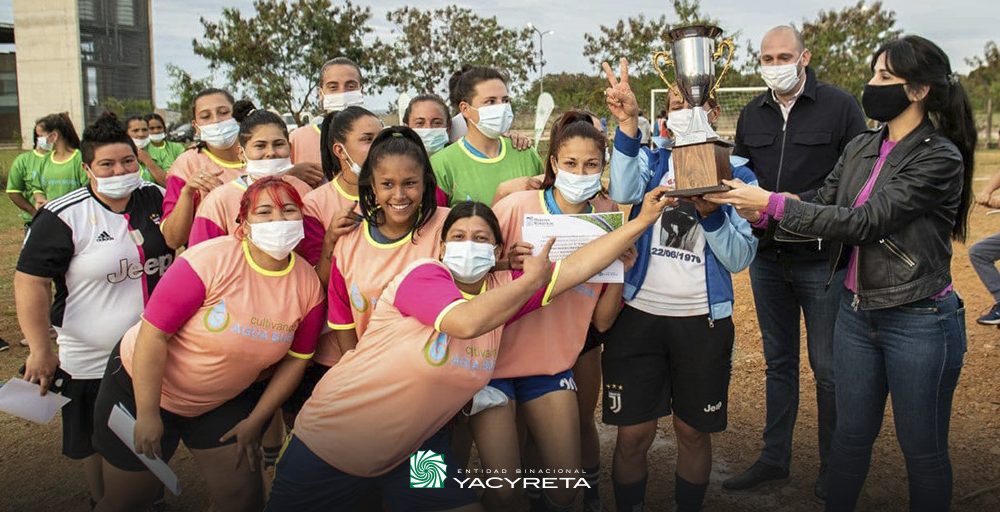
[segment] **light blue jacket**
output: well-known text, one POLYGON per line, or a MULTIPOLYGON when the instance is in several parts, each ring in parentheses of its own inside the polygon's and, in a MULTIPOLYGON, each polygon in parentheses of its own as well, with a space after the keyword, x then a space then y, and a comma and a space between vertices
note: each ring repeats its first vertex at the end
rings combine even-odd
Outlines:
MULTIPOLYGON (((705 260, 707 291, 711 320, 732 316, 734 296, 731 275, 748 267, 756 254, 757 240, 753 235, 750 224, 729 205, 723 205, 719 210, 699 220, 705 235, 705 260)), ((670 150, 661 148, 654 150, 641 146, 639 137, 631 138, 617 129, 611 161, 610 197, 619 204, 633 204, 630 219, 640 214, 644 194, 658 186, 672 165, 670 150)), ((624 299, 631 300, 637 294, 647 276, 653 232, 652 225, 636 242, 638 261, 625 276, 624 299)), ((746 165, 747 159, 733 155, 730 159, 734 178, 749 184, 757 184, 757 178, 746 165)), ((669 276, 652 276, 658 279, 669 279, 669 276)))

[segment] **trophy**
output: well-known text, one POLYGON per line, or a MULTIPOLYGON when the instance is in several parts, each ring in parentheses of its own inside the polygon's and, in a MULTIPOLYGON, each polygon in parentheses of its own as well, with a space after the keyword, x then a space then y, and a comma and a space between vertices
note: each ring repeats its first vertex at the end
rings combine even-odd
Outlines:
POLYGON ((722 32, 719 27, 698 25, 678 28, 668 32, 673 45, 670 52, 661 51, 653 53, 653 65, 660 77, 674 95, 684 98, 693 110, 691 128, 692 134, 675 134, 673 153, 676 189, 666 195, 677 197, 687 197, 726 191, 729 187, 721 183, 723 179, 731 179, 732 173, 729 158, 733 143, 720 138, 709 125, 703 107, 706 101, 714 95, 731 64, 735 48, 732 38, 723 39, 716 44, 716 39, 722 32), (668 81, 661 67, 661 62, 674 67, 676 83, 668 81), (729 54, 717 79, 714 61, 719 60, 727 49, 729 54))

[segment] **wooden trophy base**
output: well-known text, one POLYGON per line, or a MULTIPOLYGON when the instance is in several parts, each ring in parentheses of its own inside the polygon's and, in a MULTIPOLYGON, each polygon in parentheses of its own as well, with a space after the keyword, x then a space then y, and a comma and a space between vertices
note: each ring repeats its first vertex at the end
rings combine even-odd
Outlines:
POLYGON ((691 197, 711 193, 729 191, 730 187, 723 184, 722 180, 732 180, 732 169, 730 163, 731 143, 718 139, 712 139, 704 142, 673 147, 672 154, 674 168, 675 190, 665 193, 669 197, 691 197))

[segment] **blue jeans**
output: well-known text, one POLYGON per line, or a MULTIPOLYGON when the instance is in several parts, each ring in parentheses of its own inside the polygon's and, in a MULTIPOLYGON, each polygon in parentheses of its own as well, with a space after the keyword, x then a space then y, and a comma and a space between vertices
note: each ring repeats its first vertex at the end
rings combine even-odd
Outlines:
POLYGON ((805 318, 809 363, 815 377, 818 417, 819 452, 821 465, 825 467, 837 419, 833 361, 833 333, 845 271, 838 272, 828 288, 830 269, 828 260, 805 261, 757 255, 750 268, 751 283, 762 337, 766 367, 766 421, 763 433, 764 447, 760 456, 761 461, 770 465, 788 468, 790 464, 793 432, 797 416, 799 399, 800 339, 800 311, 805 318))
POLYGON ((948 449, 948 438, 952 399, 962 366, 966 345, 964 309, 960 298, 954 292, 939 300, 926 299, 888 309, 871 311, 854 311, 850 305, 852 294, 845 291, 836 327, 835 360, 838 419, 829 465, 827 511, 849 511, 854 509, 870 466, 872 446, 881 429, 887 394, 891 394, 896 433, 907 465, 910 511, 944 511, 949 509, 952 491, 952 473, 948 449))

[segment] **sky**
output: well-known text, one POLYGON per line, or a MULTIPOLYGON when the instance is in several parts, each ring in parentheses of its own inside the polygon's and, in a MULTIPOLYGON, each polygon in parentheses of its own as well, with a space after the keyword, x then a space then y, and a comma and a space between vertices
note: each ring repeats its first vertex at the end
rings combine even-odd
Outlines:
MULTIPOLYGON (((469 8, 481 16, 496 16, 501 25, 521 27, 530 22, 542 29, 556 32, 544 38, 546 72, 597 72, 582 53, 585 33, 598 33, 600 25, 612 25, 619 19, 640 14, 655 18, 665 14, 672 17, 673 10, 668 0, 629 0, 621 1, 567 0, 422 0, 408 4, 428 9, 456 4, 469 8)), ((1000 17, 1000 3, 992 0, 950 0, 945 9, 940 1, 920 0, 884 0, 883 5, 897 14, 897 27, 908 33, 919 34, 936 42, 948 53, 954 68, 961 73, 970 70, 964 59, 982 54, 984 45, 989 40, 1000 41, 1000 32, 997 28, 1000 17)), ((202 35, 199 18, 218 19, 224 7, 236 7, 248 15, 252 10, 252 0, 201 0, 194 2, 179 0, 153 0, 154 61, 156 69, 156 105, 163 108, 170 99, 169 80, 165 67, 169 62, 185 69, 195 77, 208 75, 207 61, 193 54, 191 40, 202 35)), ((757 47, 762 34, 771 26, 792 22, 800 25, 803 19, 813 19, 820 10, 838 9, 854 4, 857 0, 756 0, 751 3, 744 0, 705 0, 701 2, 701 11, 720 20, 723 26, 741 30, 743 39, 749 38, 757 47)), ((404 2, 355 0, 354 4, 372 7, 372 23, 376 36, 389 37, 391 25, 384 18, 389 10, 408 5, 404 2)), ((13 21, 12 0, 0 0, 0 23, 13 21)), ((385 91, 369 106, 380 107, 395 98, 395 91, 385 91)))

